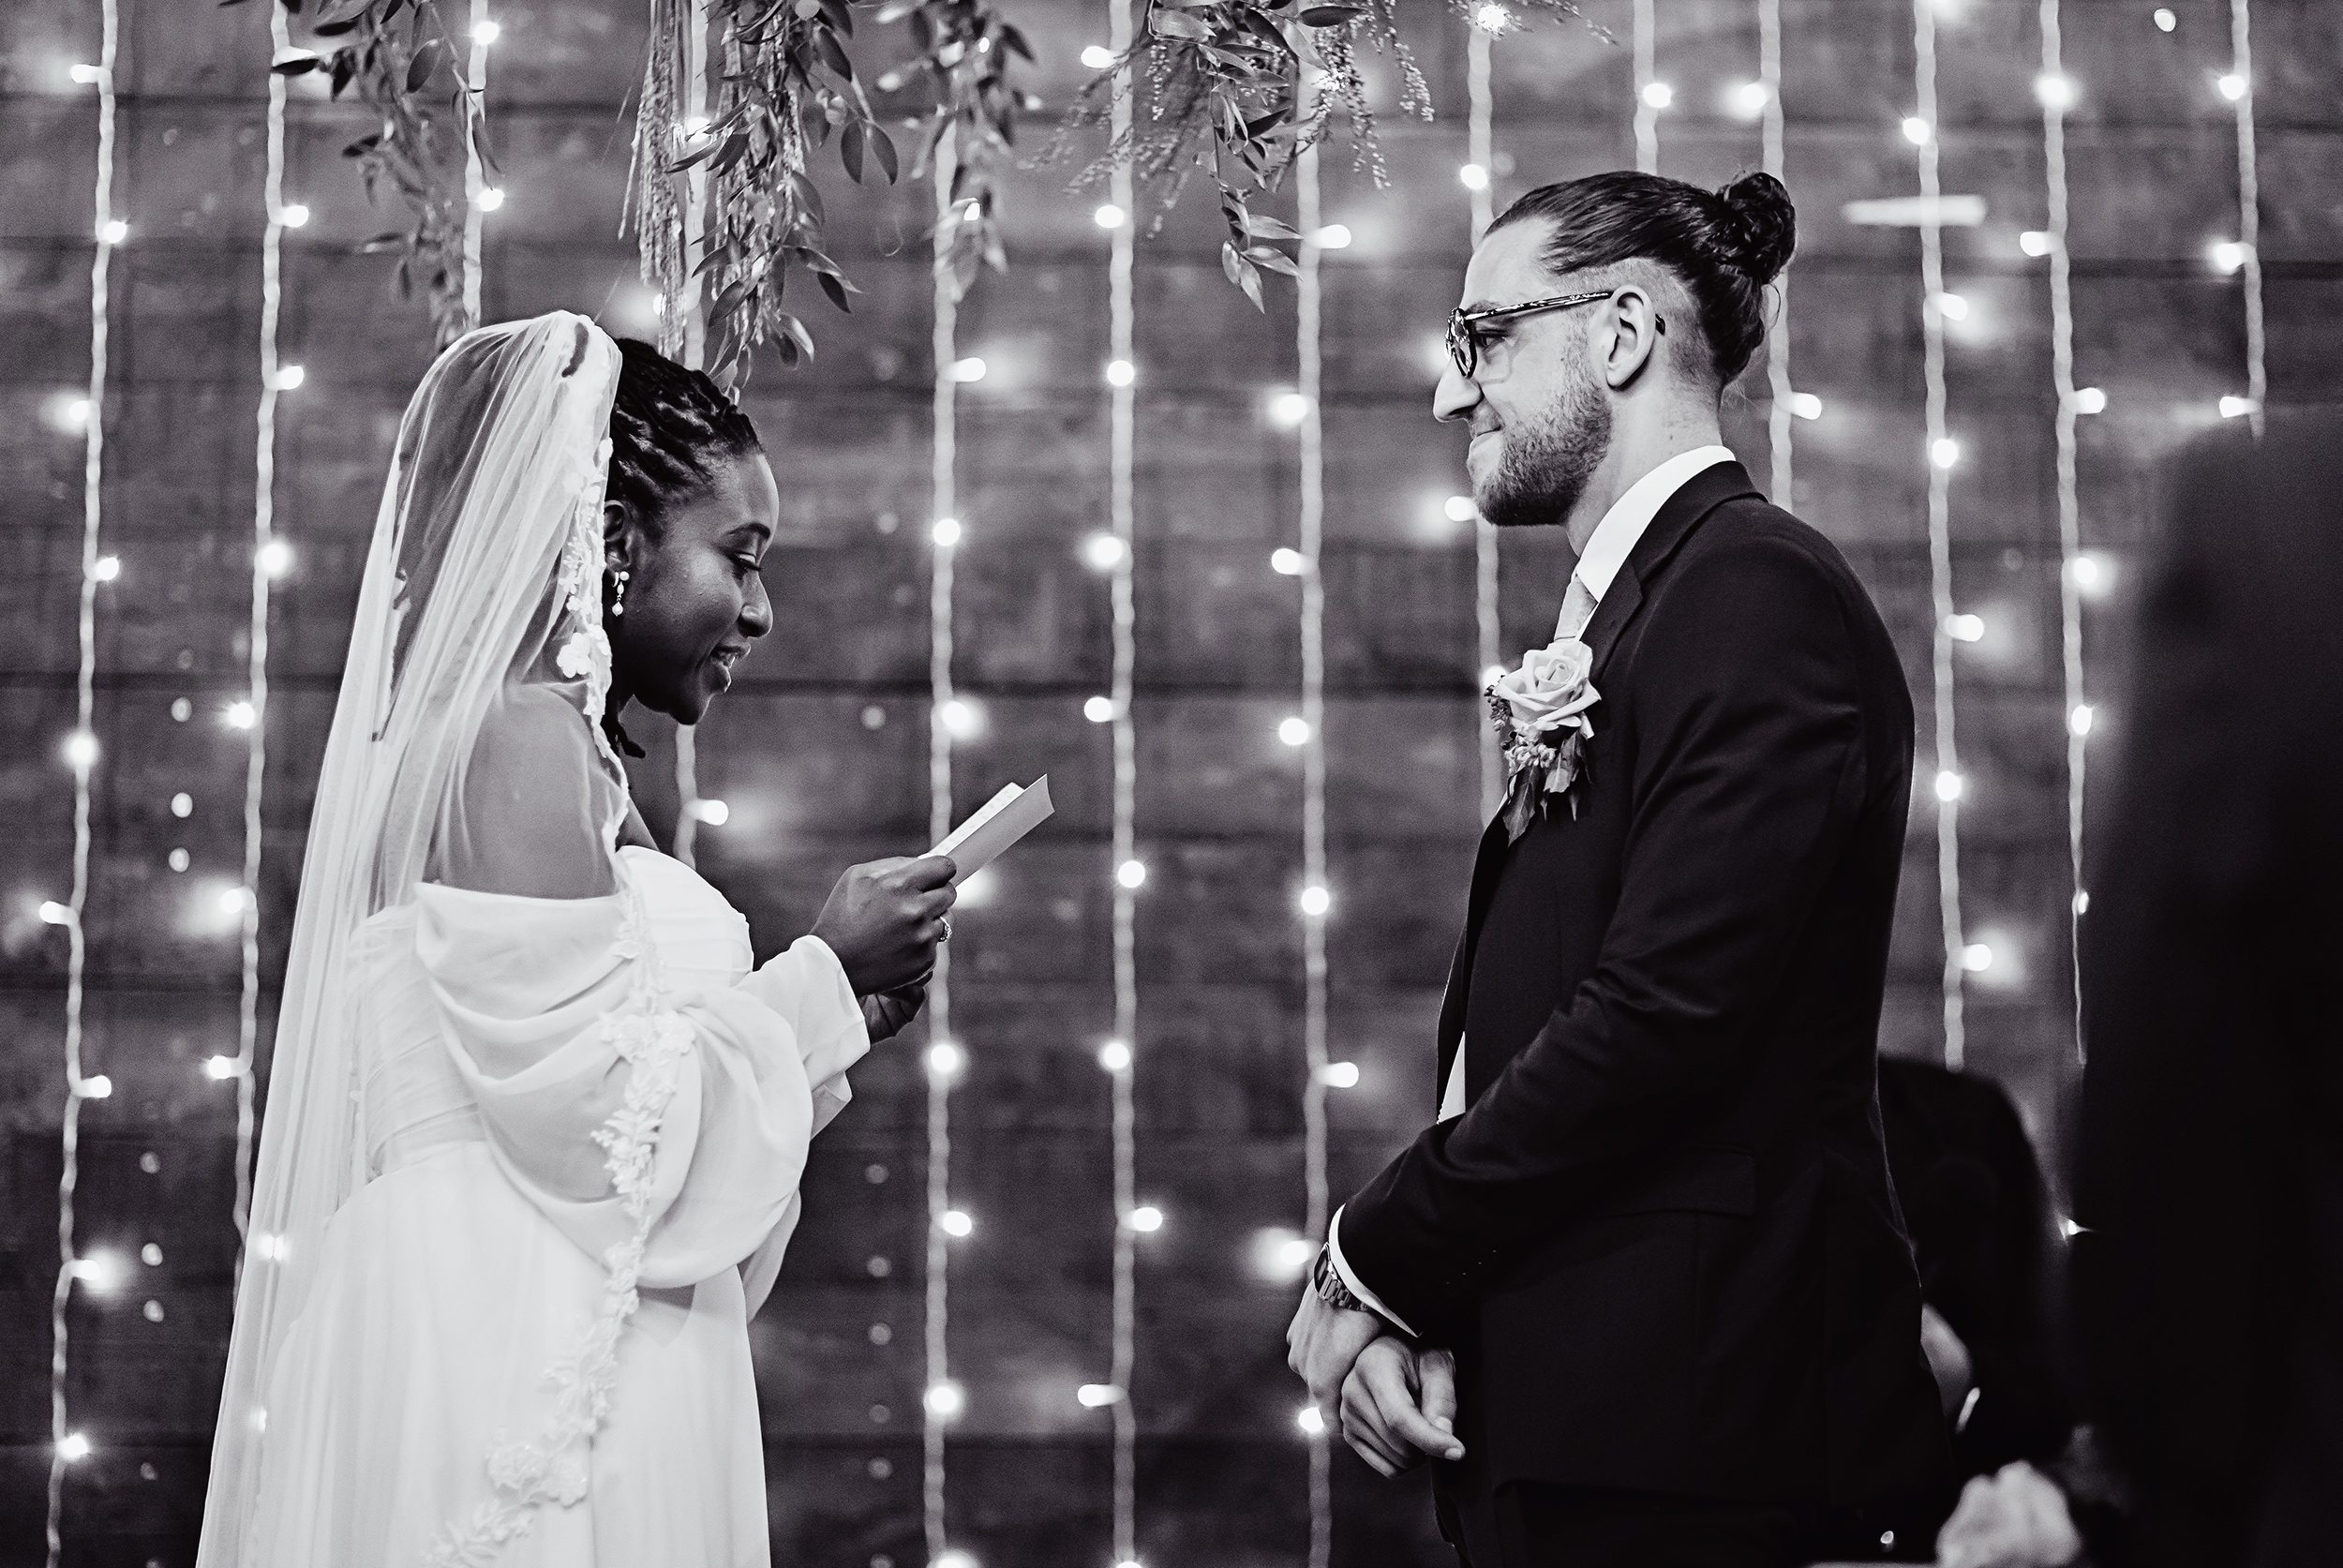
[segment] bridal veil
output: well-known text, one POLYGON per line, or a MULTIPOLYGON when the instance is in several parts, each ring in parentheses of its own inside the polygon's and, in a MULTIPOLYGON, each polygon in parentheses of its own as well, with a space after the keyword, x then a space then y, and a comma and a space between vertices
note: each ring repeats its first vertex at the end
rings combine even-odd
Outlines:
MULTIPOLYGON (((315 799, 284 985, 210 1485, 201 1561, 224 1566, 243 1560, 268 1434, 264 1403, 273 1367, 312 1287, 327 1223, 367 1180, 363 1030, 354 942, 368 919, 414 899, 419 883, 563 898, 608 894, 621 886, 614 844, 627 799, 623 774, 601 730, 610 659, 602 621, 602 509, 609 417, 621 358, 613 340, 582 316, 560 313, 470 332, 434 363, 405 412, 372 537, 348 659, 315 799)), ((631 1307, 634 1281, 622 1239, 609 1261, 614 1295, 631 1307)), ((623 1153, 608 1144, 580 1151, 608 1191, 602 1152, 623 1153)), ((645 1008, 639 1022, 647 1037, 674 1024, 645 1008)), ((634 1106, 655 1141, 658 1106, 634 1106)), ((625 1312, 604 1314, 612 1336, 625 1312)))

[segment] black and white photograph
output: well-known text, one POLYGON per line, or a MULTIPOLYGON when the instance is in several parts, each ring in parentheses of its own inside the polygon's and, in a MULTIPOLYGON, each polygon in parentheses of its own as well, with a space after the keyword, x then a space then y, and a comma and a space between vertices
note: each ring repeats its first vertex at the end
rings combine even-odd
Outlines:
POLYGON ((0 1568, 2332 1568, 2343 1554, 2343 5, 2306 0, 0 0, 0 1568))

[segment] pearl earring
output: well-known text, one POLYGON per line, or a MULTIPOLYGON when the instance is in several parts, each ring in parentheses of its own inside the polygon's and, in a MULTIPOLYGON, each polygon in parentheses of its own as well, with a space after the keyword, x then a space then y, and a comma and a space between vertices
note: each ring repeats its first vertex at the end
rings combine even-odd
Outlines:
POLYGON ((624 610, 624 600, 626 588, 631 574, 625 569, 619 569, 615 575, 615 594, 611 613, 614 617, 622 617, 624 610))

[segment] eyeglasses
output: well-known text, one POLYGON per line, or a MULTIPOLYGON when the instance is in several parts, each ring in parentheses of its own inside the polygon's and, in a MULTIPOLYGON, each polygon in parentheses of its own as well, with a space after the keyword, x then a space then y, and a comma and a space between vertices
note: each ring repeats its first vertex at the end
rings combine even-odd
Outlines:
POLYGON ((1611 297, 1616 290, 1602 290, 1536 300, 1517 305, 1469 312, 1460 307, 1449 317, 1445 337, 1450 355, 1462 377, 1472 378, 1478 366, 1482 347, 1478 329, 1481 323, 1513 318, 1530 313, 1568 307, 1611 297))

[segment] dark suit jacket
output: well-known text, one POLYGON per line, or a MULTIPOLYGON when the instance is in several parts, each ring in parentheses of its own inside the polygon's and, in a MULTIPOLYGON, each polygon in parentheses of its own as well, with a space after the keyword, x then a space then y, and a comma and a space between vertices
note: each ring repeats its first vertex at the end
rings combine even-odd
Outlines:
POLYGON ((1484 838, 1440 1026, 1440 1069, 1465 1050, 1470 1112, 1427 1131, 1349 1202, 1339 1224, 1345 1261, 1398 1316, 1458 1351, 1467 1461, 1445 1484, 1487 1489, 1518 1479, 1736 1499, 1855 1504, 1929 1488, 1943 1477, 1944 1426, 1918 1344, 1918 1285, 1886 1167, 1874 1086, 1875 1035, 1908 808, 1914 719, 1900 665, 1873 605, 1836 550, 1815 531, 1761 499, 1738 463, 1700 473, 1662 506, 1587 630, 1599 694, 1575 814, 1548 814, 1511 846, 1498 824, 1484 838))
POLYGON ((2257 455, 2231 440, 2190 455, 2171 485, 2165 552, 2145 586, 2133 684, 2118 716, 2124 754, 2088 842, 2091 895, 2082 963, 2088 1055, 2072 1175, 2078 1223, 2070 1267, 2087 1413, 2136 1483, 2140 1559, 2200 1568, 2336 1561, 2334 1512, 2343 1483, 2343 426, 2331 419, 2271 438, 2257 455))

